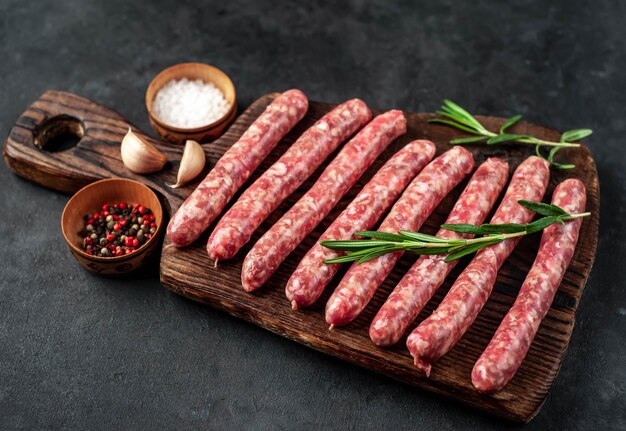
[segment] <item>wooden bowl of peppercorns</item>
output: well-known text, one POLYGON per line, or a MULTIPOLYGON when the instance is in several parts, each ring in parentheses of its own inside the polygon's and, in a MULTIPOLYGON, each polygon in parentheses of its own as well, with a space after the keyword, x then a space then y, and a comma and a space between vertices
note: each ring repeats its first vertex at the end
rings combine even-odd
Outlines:
POLYGON ((157 195, 148 187, 136 181, 118 178, 97 181, 79 190, 68 202, 63 211, 61 224, 63 236, 76 260, 89 271, 104 276, 121 276, 140 268, 158 245, 158 239, 163 231, 163 211, 157 195))

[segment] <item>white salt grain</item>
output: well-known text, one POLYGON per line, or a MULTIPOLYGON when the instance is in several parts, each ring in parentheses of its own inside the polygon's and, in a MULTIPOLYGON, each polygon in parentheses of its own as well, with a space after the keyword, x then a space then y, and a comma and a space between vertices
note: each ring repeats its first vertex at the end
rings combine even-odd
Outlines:
POLYGON ((174 127, 187 128, 193 128, 207 125, 219 119, 227 113, 229 107, 222 91, 213 84, 199 80, 191 80, 184 78, 180 80, 172 80, 165 84, 156 94, 152 107, 153 112, 160 120, 174 127))

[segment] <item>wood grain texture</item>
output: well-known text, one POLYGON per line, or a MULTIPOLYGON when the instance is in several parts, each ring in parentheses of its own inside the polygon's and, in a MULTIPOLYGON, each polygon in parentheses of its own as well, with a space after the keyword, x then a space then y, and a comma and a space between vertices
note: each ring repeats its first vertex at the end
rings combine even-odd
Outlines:
MULTIPOLYGON (((527 422, 538 412, 557 374, 568 346, 582 294, 595 257, 599 219, 599 187, 596 167, 588 148, 560 151, 559 161, 577 164, 577 168, 570 171, 553 171, 545 201, 549 201, 556 184, 567 178, 578 177, 586 184, 588 195, 587 209, 593 216, 584 220, 577 249, 553 303, 519 371, 506 388, 494 395, 479 394, 473 387, 470 378, 472 367, 512 304, 537 251, 540 235, 525 237, 501 269, 491 297, 470 329, 454 349, 436 363, 429 379, 416 369, 405 346, 405 337, 394 347, 385 349, 375 346, 368 337, 369 323, 394 286, 417 258, 406 254, 361 315, 349 325, 329 332, 324 317, 324 305, 346 268, 340 271, 317 303, 309 309, 292 311, 284 293, 284 287, 290 275, 306 252, 330 223, 355 196, 364 184, 391 155, 409 141, 418 138, 430 139, 436 144, 439 154, 450 148, 449 140, 462 135, 454 129, 426 123, 433 114, 407 113, 408 132, 389 147, 331 213, 281 266, 264 287, 252 294, 242 291, 240 280, 241 266, 246 253, 254 243, 312 184, 322 171, 322 167, 263 223, 250 242, 233 260, 221 263, 215 269, 206 254, 205 245, 210 229, 190 247, 178 250, 165 240, 161 260, 161 281, 164 286, 181 295, 222 310, 315 349, 404 382, 460 401, 485 411, 516 421, 527 422)), ((133 174, 124 167, 120 159, 118 144, 129 126, 125 119, 107 108, 70 93, 46 92, 21 116, 7 138, 4 150, 5 161, 18 175, 56 190, 72 192, 97 179, 119 176, 141 180, 162 195, 166 209, 176 209, 200 180, 175 191, 164 185, 173 182, 182 148, 152 141, 171 159, 162 172, 144 177, 133 174), (76 148, 52 154, 34 143, 47 122, 57 121, 60 115, 80 120, 84 136, 76 148)), ((258 99, 242 114, 221 138, 210 144, 203 145, 208 159, 207 171, 247 128, 277 94, 270 94, 258 99)), ((308 114, 294 130, 286 136, 247 183, 251 183, 284 152, 305 129, 334 106, 312 101, 308 114)), ((510 163, 511 173, 522 160, 533 153, 532 148, 520 145, 468 146, 475 156, 477 165, 488 157, 498 156, 510 163)), ((437 208, 421 229, 425 232, 435 234, 466 183, 462 183, 437 208)), ((453 271, 407 332, 411 330, 434 310, 469 260, 465 258, 453 271)), ((560 133, 535 125, 520 122, 511 131, 553 140, 558 139, 560 133)), ((493 117, 477 117, 491 129, 496 129, 504 120, 493 117)))

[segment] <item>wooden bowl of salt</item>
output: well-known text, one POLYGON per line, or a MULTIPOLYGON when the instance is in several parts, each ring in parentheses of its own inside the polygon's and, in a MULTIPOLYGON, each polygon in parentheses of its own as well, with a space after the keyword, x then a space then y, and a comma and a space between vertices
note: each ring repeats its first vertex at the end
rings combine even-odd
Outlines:
POLYGON ((211 141, 221 136, 237 115, 235 88, 230 78, 221 70, 211 65, 199 63, 182 63, 170 67, 162 71, 152 80, 147 89, 145 101, 150 123, 161 137, 173 143, 182 144, 189 139, 201 142, 211 141))

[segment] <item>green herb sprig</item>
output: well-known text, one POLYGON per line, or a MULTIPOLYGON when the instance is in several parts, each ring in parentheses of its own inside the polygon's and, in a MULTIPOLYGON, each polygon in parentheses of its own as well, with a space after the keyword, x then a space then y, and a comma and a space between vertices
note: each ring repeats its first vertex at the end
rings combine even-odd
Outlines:
POLYGON ((489 246, 510 238, 520 237, 540 231, 553 224, 588 216, 592 213, 569 214, 561 208, 555 205, 523 200, 519 200, 519 204, 543 216, 532 223, 524 224, 509 223, 505 224, 484 224, 479 226, 468 224, 443 224, 442 228, 461 233, 486 236, 468 239, 451 240, 421 233, 401 230, 398 234, 373 231, 361 231, 354 234, 370 239, 346 240, 334 240, 322 241, 321 245, 330 249, 349 252, 346 255, 324 261, 328 264, 334 264, 352 262, 363 263, 388 253, 399 251, 407 251, 420 255, 429 255, 448 254, 444 261, 450 262, 489 246))
POLYGON ((513 142, 534 145, 537 156, 544 158, 554 167, 558 169, 571 169, 576 166, 572 164, 561 164, 554 161, 555 153, 564 148, 576 148, 581 146, 575 142, 589 136, 594 132, 590 129, 576 129, 564 132, 561 137, 559 142, 548 141, 527 135, 507 133, 506 130, 516 124, 523 116, 515 115, 504 122, 497 133, 487 130, 473 115, 457 104, 446 99, 437 114, 445 118, 430 119, 428 123, 437 123, 450 126, 476 136, 453 139, 450 144, 466 144, 483 142, 489 145, 513 142), (551 147, 546 156, 541 152, 541 147, 551 147))

